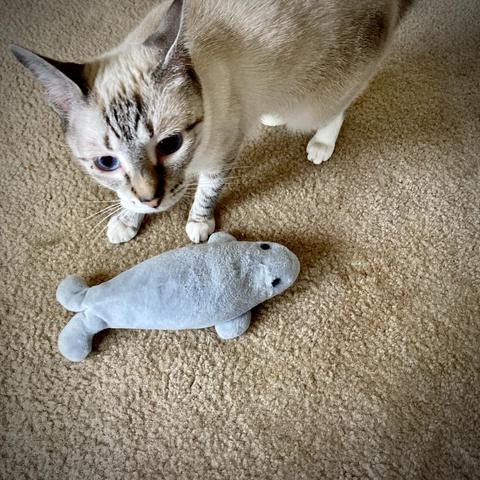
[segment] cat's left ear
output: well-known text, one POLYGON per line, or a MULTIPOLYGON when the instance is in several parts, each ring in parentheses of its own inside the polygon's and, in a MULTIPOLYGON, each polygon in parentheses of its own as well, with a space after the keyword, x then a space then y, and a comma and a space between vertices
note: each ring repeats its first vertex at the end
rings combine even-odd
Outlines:
POLYGON ((171 4, 161 19, 156 31, 145 40, 144 45, 158 49, 160 51, 163 58, 163 64, 165 65, 169 62, 181 36, 184 16, 184 0, 173 0, 171 4))

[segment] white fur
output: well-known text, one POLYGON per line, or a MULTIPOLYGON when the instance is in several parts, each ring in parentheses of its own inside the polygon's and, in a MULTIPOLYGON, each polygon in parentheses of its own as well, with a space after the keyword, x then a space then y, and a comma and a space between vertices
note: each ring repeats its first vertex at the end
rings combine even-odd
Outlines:
POLYGON ((265 114, 264 113, 261 117, 261 123, 266 126, 273 126, 271 127, 278 126, 286 124, 285 123, 284 119, 277 115, 265 114))
POLYGON ((324 127, 317 130, 317 131, 310 141, 307 146, 307 159, 317 165, 329 159, 334 152, 335 144, 343 122, 344 115, 343 112, 336 117, 324 127))
POLYGON ((215 219, 211 218, 204 222, 188 221, 186 227, 186 232, 190 240, 194 243, 198 243, 206 241, 210 235, 214 232, 215 228, 215 219))
POLYGON ((140 227, 144 217, 144 215, 130 212, 125 210, 109 219, 107 230, 107 237, 110 242, 114 244, 122 243, 130 241, 131 239, 135 237, 140 227))

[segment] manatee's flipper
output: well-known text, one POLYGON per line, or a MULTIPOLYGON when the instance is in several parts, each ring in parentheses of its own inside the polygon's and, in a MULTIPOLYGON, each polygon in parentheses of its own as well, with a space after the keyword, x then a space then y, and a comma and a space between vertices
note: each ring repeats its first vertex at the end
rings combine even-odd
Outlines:
POLYGON ((219 324, 215 326, 216 331, 219 337, 226 340, 235 338, 243 334, 248 328, 250 324, 251 318, 251 312, 249 311, 237 317, 232 320, 219 324))
POLYGON ((87 317, 83 311, 73 316, 69 322, 61 332, 58 338, 58 347, 61 354, 70 361, 78 362, 86 358, 91 351, 92 345, 92 340, 95 333, 107 328, 107 324, 102 320, 97 317, 91 318, 87 317))
POLYGON ((236 238, 232 235, 228 233, 219 231, 221 232, 216 232, 211 235, 208 240, 208 243, 229 242, 232 241, 236 241, 236 238))
POLYGON ((88 290, 88 287, 83 278, 75 275, 72 275, 65 278, 59 285, 56 292, 57 301, 70 311, 78 312, 83 310, 82 303, 88 290))

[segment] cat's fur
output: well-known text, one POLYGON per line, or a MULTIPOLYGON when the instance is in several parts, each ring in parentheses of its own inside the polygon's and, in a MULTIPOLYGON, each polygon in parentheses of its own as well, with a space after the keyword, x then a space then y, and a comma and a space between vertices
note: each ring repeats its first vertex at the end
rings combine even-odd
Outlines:
POLYGON ((67 143, 83 168, 101 184, 117 192, 125 210, 110 220, 107 237, 114 243, 131 240, 137 232, 144 215, 168 209, 182 197, 189 183, 196 178, 198 185, 187 225, 187 233, 193 242, 205 241, 214 229, 213 208, 245 137, 252 134, 260 122, 269 125, 284 124, 291 129, 317 131, 307 146, 307 158, 317 165, 332 155, 345 111, 374 75, 391 39, 395 28, 411 0, 165 0, 159 4, 120 46, 96 59, 83 64, 60 63, 15 46, 11 50, 45 87, 48 98, 63 120, 67 143), (183 136, 183 145, 176 153, 161 156, 156 148, 159 141, 179 131, 183 136), (94 158, 110 156, 120 159, 121 169, 104 173, 95 166, 94 158))

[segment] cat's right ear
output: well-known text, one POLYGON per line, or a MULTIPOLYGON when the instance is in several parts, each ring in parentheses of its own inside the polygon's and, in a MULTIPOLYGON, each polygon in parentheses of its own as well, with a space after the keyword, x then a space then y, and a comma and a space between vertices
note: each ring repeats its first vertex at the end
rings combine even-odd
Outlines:
POLYGON ((16 45, 11 44, 10 50, 20 63, 24 65, 43 86, 45 89, 48 100, 64 121, 68 121, 69 116, 74 106, 84 102, 88 89, 85 80, 83 76, 84 68, 83 64, 70 63, 57 61, 34 53, 31 51, 16 45))

